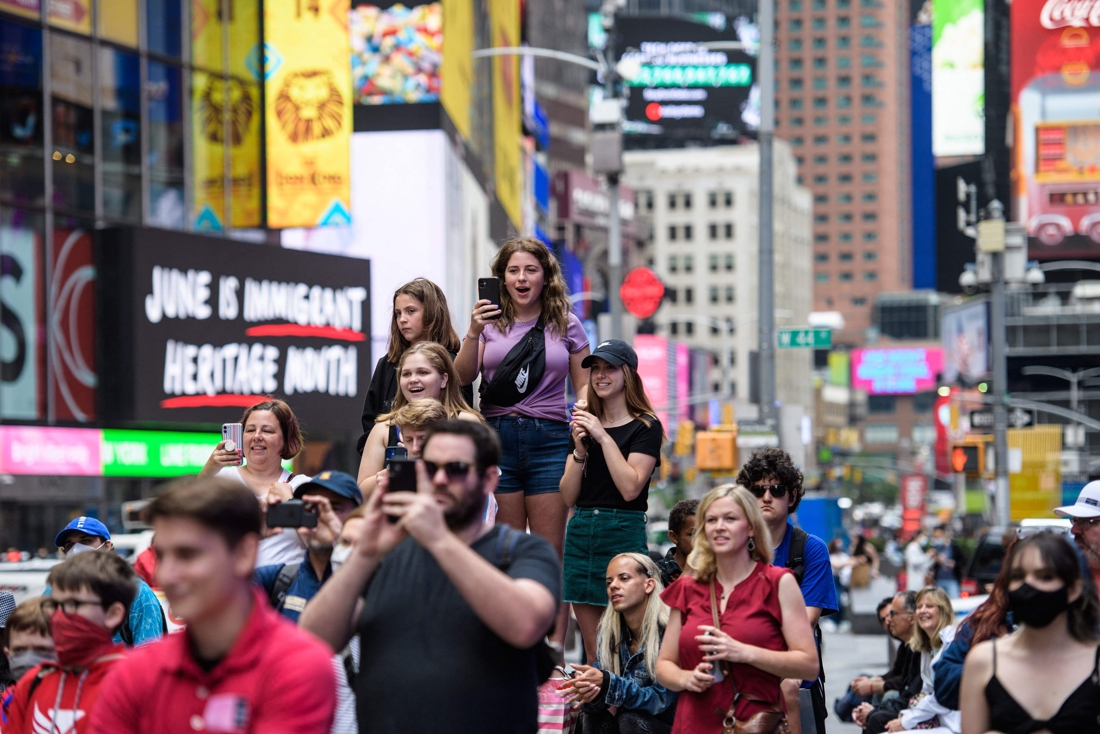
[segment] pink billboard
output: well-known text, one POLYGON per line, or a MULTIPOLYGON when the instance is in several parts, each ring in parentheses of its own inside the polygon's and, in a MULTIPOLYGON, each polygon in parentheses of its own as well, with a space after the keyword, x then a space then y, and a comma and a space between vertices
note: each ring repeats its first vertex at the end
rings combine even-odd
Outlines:
MULTIPOLYGON (((678 412, 676 418, 677 422, 688 420, 690 416, 690 407, 687 402, 690 392, 690 350, 688 344, 681 342, 675 342, 675 357, 676 373, 675 377, 678 412)), ((666 430, 671 430, 675 427, 666 425, 666 430)))
POLYGON ((0 426, 0 473, 16 475, 67 476, 98 476, 102 473, 100 459, 101 431, 97 429, 49 428, 22 426, 0 426))
POLYGON ((656 410, 658 418, 667 429, 669 425, 667 406, 669 402, 669 373, 668 358, 669 344, 666 338, 650 334, 637 334, 634 340, 634 348, 638 356, 638 373, 651 404, 656 410))
POLYGON ((938 347, 857 349, 851 352, 852 388, 863 390, 872 395, 909 394, 936 390, 938 377, 943 370, 943 349, 938 347))

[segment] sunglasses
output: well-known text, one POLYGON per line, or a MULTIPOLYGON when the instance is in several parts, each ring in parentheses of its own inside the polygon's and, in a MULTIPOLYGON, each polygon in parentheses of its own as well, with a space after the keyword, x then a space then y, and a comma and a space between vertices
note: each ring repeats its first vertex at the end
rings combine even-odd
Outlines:
POLYGON ((753 495, 757 498, 763 498, 766 493, 770 492, 773 498, 777 499, 781 499, 785 497, 788 491, 788 487, 783 484, 774 484, 770 485, 762 484, 752 484, 749 488, 753 495))
POLYGON ((448 479, 452 481, 457 481, 465 478, 473 465, 469 463, 460 461, 455 461, 439 464, 429 461, 423 461, 429 477, 434 477, 441 467, 444 470, 448 479))

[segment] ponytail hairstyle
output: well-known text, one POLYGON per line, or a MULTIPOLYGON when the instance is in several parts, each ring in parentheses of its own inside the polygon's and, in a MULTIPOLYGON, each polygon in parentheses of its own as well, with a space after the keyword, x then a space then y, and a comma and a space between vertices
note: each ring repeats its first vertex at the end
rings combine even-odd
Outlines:
MULTIPOLYGON (((420 341, 408 348, 401 356, 396 368, 399 384, 403 367, 410 356, 420 354, 438 374, 447 376, 447 383, 441 390, 438 400, 445 408, 448 418, 456 418, 463 412, 479 415, 476 411, 466 403, 461 391, 458 375, 448 351, 441 345, 434 342, 420 341)), ((399 386, 390 412, 376 417, 376 422, 389 422, 399 410, 409 403, 399 386)))
POLYGON ((398 363, 402 355, 412 344, 400 333, 396 309, 396 300, 398 296, 405 295, 418 300, 422 307, 422 333, 420 341, 435 342, 440 344, 451 353, 457 353, 461 346, 459 338, 452 325, 446 297, 441 288, 429 279, 417 278, 399 287, 394 293, 390 340, 386 359, 393 364, 398 363))
POLYGON ((555 331, 559 338, 564 338, 568 330, 569 316, 572 306, 560 265, 548 247, 539 240, 528 237, 519 237, 507 241, 498 252, 491 263, 491 271, 500 281, 501 315, 496 325, 502 333, 506 333, 516 321, 516 308, 504 284, 507 267, 512 256, 521 252, 533 255, 539 262, 543 272, 543 286, 540 298, 546 327, 555 331))
MULTIPOLYGON (((623 374, 626 405, 631 416, 641 421, 648 427, 658 419, 645 391, 643 383, 636 369, 625 363, 620 366, 623 374)), ((605 409, 603 400, 599 397, 591 383, 594 378, 594 374, 590 372, 588 398, 588 410, 593 416, 602 421, 605 409)), ((662 425, 662 437, 667 436, 662 425)))
MULTIPOLYGON (((664 588, 658 567, 648 555, 635 552, 618 554, 610 561, 609 566, 620 558, 629 558, 637 564, 637 572, 655 582, 655 587, 648 597, 646 610, 642 625, 642 643, 645 649, 644 662, 647 673, 652 679, 656 679, 655 668, 661 645, 661 638, 670 618, 670 609, 659 597, 664 588)), ((615 611, 609 602, 599 621, 597 632, 597 659, 601 668, 615 675, 623 675, 618 647, 623 643, 626 624, 622 614, 615 611)))

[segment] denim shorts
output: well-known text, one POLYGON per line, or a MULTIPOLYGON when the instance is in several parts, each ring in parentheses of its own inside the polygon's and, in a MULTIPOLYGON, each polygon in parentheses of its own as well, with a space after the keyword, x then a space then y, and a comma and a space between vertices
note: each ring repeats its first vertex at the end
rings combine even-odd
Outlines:
POLYGON ((612 558, 624 552, 647 553, 646 514, 640 511, 599 508, 577 507, 568 523, 563 556, 562 598, 564 602, 606 606, 608 602, 606 587, 606 569, 612 558))
POLYGON ((560 491, 559 486, 569 454, 569 426, 565 422, 522 416, 499 416, 486 419, 487 424, 496 430, 500 439, 502 450, 500 466, 501 472, 497 492, 503 494, 522 491, 526 496, 560 491))

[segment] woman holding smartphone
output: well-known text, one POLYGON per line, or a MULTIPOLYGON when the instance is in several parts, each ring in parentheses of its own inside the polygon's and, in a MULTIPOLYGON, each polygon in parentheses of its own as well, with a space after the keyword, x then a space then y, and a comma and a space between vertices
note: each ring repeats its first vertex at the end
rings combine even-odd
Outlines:
POLYGON ((565 506, 575 507, 567 529, 564 550, 562 600, 572 604, 591 664, 596 658, 597 628, 607 603, 606 570, 612 558, 623 553, 647 553, 646 516, 651 475, 659 464, 664 431, 647 397, 637 370, 638 358, 633 348, 621 340, 604 341, 581 364, 590 370, 587 404, 578 401, 573 413, 571 442, 572 454, 566 461, 560 487, 565 506))
MULTIPOLYGON (((274 399, 259 403, 245 410, 240 422, 243 426, 243 444, 230 451, 225 448, 226 440, 218 443, 199 475, 205 477, 217 476, 239 481, 249 487, 266 509, 269 492, 281 500, 292 498, 293 489, 311 480, 309 476, 293 474, 282 466, 281 461, 291 459, 299 454, 304 444, 297 420, 289 406, 281 400, 274 399), (236 465, 243 456, 244 465, 236 465)), ((257 566, 299 562, 303 559, 305 548, 294 528, 271 529, 260 544, 257 566)))
MULTIPOLYGON (((446 298, 440 287, 428 279, 417 278, 399 287, 394 293, 390 340, 387 353, 380 358, 376 364, 366 396, 362 417, 363 432, 356 449, 361 453, 379 415, 391 412, 398 389, 397 367, 402 354, 411 346, 420 342, 434 342, 442 345, 453 360, 460 347, 460 340, 452 324, 446 298)), ((467 404, 473 404, 472 389, 464 387, 463 392, 467 404)))
POLYGON ((397 370, 399 390, 392 403, 392 410, 378 417, 365 443, 357 479, 365 499, 374 491, 379 473, 384 470, 386 447, 399 445, 400 437, 391 419, 394 413, 410 402, 430 398, 441 402, 448 417, 477 422, 482 420, 467 403, 459 388, 459 380, 449 353, 442 345, 432 342, 421 341, 407 349, 400 358, 397 370))
POLYGON ((561 556, 567 509, 560 497, 559 486, 570 446, 565 397, 565 380, 570 377, 581 399, 588 385, 588 371, 581 363, 589 354, 588 338, 572 307, 558 261, 541 241, 530 238, 516 238, 504 244, 492 263, 492 272, 502 285, 500 307, 487 300, 477 301, 455 365, 463 384, 470 384, 482 374, 481 410, 488 424, 498 432, 502 445, 501 478, 495 495, 500 507, 497 520, 518 529, 527 528, 550 541, 561 556), (518 354, 526 343, 531 351, 529 360, 507 359, 518 354))

